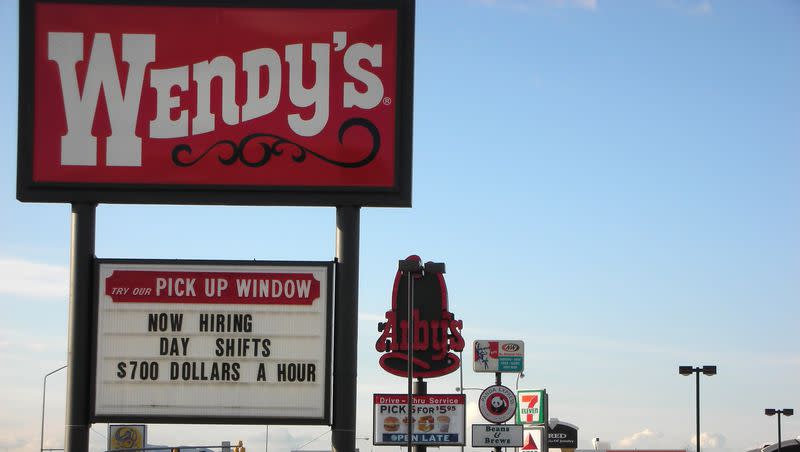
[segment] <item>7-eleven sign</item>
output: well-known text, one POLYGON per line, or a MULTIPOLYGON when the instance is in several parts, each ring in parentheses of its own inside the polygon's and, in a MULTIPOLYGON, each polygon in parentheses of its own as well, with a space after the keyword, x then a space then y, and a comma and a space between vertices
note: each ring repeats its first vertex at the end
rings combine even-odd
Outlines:
POLYGON ((516 421, 517 424, 525 424, 540 425, 546 422, 546 390, 520 390, 518 394, 516 421))

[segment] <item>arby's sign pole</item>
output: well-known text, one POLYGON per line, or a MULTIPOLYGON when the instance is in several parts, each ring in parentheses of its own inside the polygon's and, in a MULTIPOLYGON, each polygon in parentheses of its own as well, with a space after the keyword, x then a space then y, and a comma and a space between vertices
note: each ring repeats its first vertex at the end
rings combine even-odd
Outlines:
MULTIPOLYGON (((406 436, 407 446, 410 452, 413 446, 412 424, 414 423, 413 394, 425 395, 427 386, 423 378, 437 377, 449 374, 459 368, 461 359, 451 351, 462 351, 465 345, 461 332, 464 324, 449 311, 447 289, 444 278, 445 263, 428 262, 423 265, 420 256, 412 255, 399 262, 393 286, 391 310, 386 312, 386 322, 378 323, 378 330, 382 333, 376 342, 376 350, 383 353, 378 362, 384 370, 394 375, 407 377, 408 382, 406 436), (414 388, 413 377, 419 378, 414 388)), ((424 451, 426 446, 417 446, 418 450, 424 451)))

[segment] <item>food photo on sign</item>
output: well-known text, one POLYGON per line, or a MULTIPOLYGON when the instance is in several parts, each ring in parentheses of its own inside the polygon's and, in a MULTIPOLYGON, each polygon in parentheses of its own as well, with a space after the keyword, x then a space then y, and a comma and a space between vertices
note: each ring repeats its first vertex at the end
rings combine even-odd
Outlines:
POLYGON ((409 427, 411 427, 412 440, 413 444, 434 446, 455 445, 464 445, 465 437, 465 396, 460 394, 445 395, 439 394, 413 395, 412 414, 408 415, 408 394, 375 394, 373 397, 374 445, 407 445, 409 427))

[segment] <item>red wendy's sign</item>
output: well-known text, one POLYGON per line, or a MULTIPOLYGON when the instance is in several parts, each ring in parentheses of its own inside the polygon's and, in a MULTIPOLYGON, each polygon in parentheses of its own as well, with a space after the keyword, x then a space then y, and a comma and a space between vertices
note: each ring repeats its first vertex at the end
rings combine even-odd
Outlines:
MULTIPOLYGON (((418 377, 436 377, 446 375, 458 369, 460 362, 459 357, 450 351, 462 351, 465 343, 461 333, 463 322, 455 319, 454 315, 449 312, 447 290, 442 273, 406 274, 398 270, 394 279, 392 301, 392 309, 386 312, 387 321, 379 324, 379 329, 382 333, 376 344, 376 351, 385 353, 380 357, 379 364, 385 371, 398 376, 408 376, 408 336, 409 332, 408 311, 408 278, 412 277, 413 291, 413 376, 418 377)), ((420 260, 419 256, 409 256, 408 260, 420 260)))
POLYGON ((29 0, 21 2, 18 197, 21 201, 291 205, 337 205, 410 206, 413 25, 413 0, 251 1, 212 2, 76 1, 29 0))

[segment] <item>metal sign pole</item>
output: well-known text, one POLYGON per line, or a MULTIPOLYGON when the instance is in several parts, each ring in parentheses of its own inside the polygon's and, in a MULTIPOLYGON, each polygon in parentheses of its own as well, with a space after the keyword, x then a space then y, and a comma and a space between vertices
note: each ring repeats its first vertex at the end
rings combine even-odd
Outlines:
MULTIPOLYGON (((419 395, 427 395, 427 384, 423 378, 419 378, 414 384, 414 394, 419 395)), ((428 447, 423 445, 419 445, 414 447, 415 452, 426 452, 428 447)))
POLYGON ((542 441, 543 445, 539 448, 544 452, 549 452, 549 437, 547 432, 549 423, 549 397, 545 389, 543 393, 544 426, 543 431, 542 441))
POLYGON ((336 283, 334 340, 333 401, 332 448, 334 452, 355 452, 356 403, 357 387, 356 368, 357 364, 358 288, 360 226, 360 206, 337 206, 336 211, 336 258, 338 262, 336 272, 336 283))
MULTIPOLYGON (((500 372, 496 372, 495 375, 495 385, 502 385, 502 373, 500 372)), ((495 447, 494 450, 496 452, 502 452, 502 448, 500 447, 495 447)))
POLYGON ((414 306, 413 287, 413 273, 406 270, 406 275, 408 283, 407 296, 407 326, 408 368, 407 383, 408 387, 407 416, 407 448, 408 452, 412 452, 412 436, 413 418, 412 414, 413 404, 413 369, 414 351, 413 347, 414 341, 414 333, 413 310, 414 306))
POLYGON ((90 336, 92 329, 92 308, 93 266, 95 247, 95 228, 96 204, 72 204, 70 274, 70 295, 68 325, 68 346, 65 431, 65 452, 88 452, 89 444, 89 416, 90 336))

